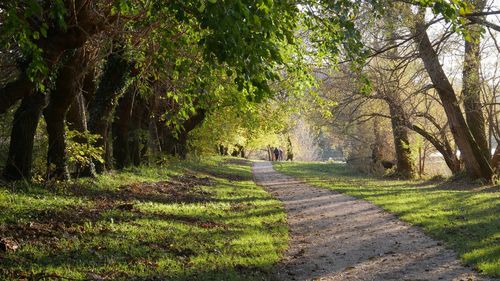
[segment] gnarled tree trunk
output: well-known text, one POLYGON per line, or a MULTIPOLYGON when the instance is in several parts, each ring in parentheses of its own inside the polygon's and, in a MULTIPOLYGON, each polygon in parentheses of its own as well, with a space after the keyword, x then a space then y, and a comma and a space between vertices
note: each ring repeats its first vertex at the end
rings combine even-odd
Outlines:
POLYGON ((13 122, 8 158, 3 173, 3 177, 8 180, 19 180, 24 179, 29 180, 31 179, 32 157, 34 138, 42 111, 46 104, 46 94, 38 91, 35 94, 24 97, 20 105, 16 111, 13 122))
MULTIPOLYGON (((131 67, 129 62, 123 57, 123 50, 119 49, 108 57, 101 79, 101 81, 97 90, 94 98, 89 105, 89 119, 88 126, 91 133, 100 135, 101 139, 96 144, 103 147, 106 153, 106 159, 109 165, 109 133, 110 125, 117 102, 116 102, 124 89, 126 81, 129 76, 131 67)), ((99 173, 105 170, 105 165, 100 163, 96 163, 96 171, 99 173)))
POLYGON ((394 141, 396 156, 396 173, 403 178, 410 179, 414 178, 416 174, 416 168, 412 158, 411 151, 408 134, 408 130, 405 124, 405 119, 403 109, 400 104, 397 103, 401 101, 394 102, 390 102, 390 110, 392 129, 394 141))
POLYGON ((44 116, 46 121, 48 137, 47 172, 47 177, 64 180, 69 179, 69 174, 67 162, 66 140, 65 123, 66 115, 77 94, 79 93, 79 86, 82 79, 88 61, 85 57, 85 52, 84 47, 73 51, 66 60, 63 66, 59 71, 54 90, 50 92, 48 105, 44 111, 44 116))
POLYGON ((134 101, 134 92, 129 89, 119 100, 116 110, 112 128, 113 138, 113 156, 116 168, 121 169, 125 168, 131 164, 130 152, 129 147, 129 129, 131 121, 133 107, 134 101))

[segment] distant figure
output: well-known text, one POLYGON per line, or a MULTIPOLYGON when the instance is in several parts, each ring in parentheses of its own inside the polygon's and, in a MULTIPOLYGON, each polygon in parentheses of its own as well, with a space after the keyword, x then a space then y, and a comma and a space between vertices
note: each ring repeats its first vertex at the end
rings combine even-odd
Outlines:
POLYGON ((282 149, 280 147, 279 150, 279 158, 278 159, 279 161, 283 161, 283 153, 284 153, 282 149))
POLYGON ((273 152, 274 152, 275 159, 274 157, 275 161, 278 161, 280 152, 279 151, 279 150, 276 146, 273 152))

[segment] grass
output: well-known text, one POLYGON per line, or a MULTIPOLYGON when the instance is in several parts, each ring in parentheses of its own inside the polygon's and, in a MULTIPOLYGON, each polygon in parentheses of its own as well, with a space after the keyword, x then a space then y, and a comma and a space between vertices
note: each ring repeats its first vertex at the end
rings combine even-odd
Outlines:
POLYGON ((494 277, 500 277, 500 194, 498 186, 478 188, 473 186, 442 182, 405 181, 376 179, 350 172, 345 165, 328 163, 299 163, 283 163, 275 164, 275 168, 279 171, 295 177, 304 179, 308 182, 319 187, 328 188, 369 201, 398 216, 405 221, 423 228, 425 232, 442 241, 457 252, 463 262, 472 266, 481 273, 494 277))
POLYGON ((142 168, 104 175, 93 181, 86 180, 68 184, 56 184, 52 186, 21 185, 0 187, 0 236, 5 244, 20 246, 17 250, 0 251, 0 280, 114 280, 266 280, 286 247, 288 237, 285 214, 281 204, 253 182, 249 163, 232 159, 210 158, 202 161, 179 161, 170 163, 162 168, 142 168), (139 184, 143 182, 160 182, 156 184, 139 184))

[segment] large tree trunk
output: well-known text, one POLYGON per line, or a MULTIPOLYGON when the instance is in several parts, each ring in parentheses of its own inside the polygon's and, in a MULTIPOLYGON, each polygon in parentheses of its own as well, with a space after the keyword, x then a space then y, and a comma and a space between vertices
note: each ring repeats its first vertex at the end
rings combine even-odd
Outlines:
POLYGON ((134 100, 134 105, 132 111, 132 119, 130 125, 129 134, 129 138, 130 158, 134 166, 140 166, 148 148, 148 144, 146 139, 144 137, 144 132, 148 131, 149 114, 150 116, 147 106, 146 100, 141 97, 136 97, 134 100))
POLYGON ((69 130, 74 130, 80 132, 86 132, 88 128, 87 123, 86 100, 80 91, 75 97, 66 115, 66 119, 69 130))
POLYGON ((405 119, 403 109, 397 102, 392 102, 389 107, 390 107, 391 120, 396 156, 397 164, 396 169, 396 173, 403 178, 407 179, 411 179, 415 177, 416 171, 414 163, 412 158, 410 145, 409 143, 408 130, 405 124, 405 119))
POLYGON ((69 179, 69 174, 67 160, 65 122, 66 115, 77 94, 79 93, 79 84, 83 77, 83 73, 87 63, 84 49, 80 48, 69 55, 60 71, 56 81, 55 89, 50 92, 49 103, 44 111, 44 115, 46 122, 48 137, 47 172, 47 177, 63 180, 69 179))
MULTIPOLYGON (((89 105, 89 119, 88 126, 91 133, 100 135, 101 139, 95 144, 102 147, 103 147, 106 154, 105 160, 109 163, 110 158, 109 157, 109 126, 111 122, 116 104, 116 101, 119 97, 124 89, 125 84, 130 72, 130 63, 123 58, 122 49, 117 52, 112 53, 108 58, 101 78, 101 81, 97 90, 94 98, 89 105)), ((100 173, 105 170, 105 165, 101 163, 96 163, 96 171, 100 173)))
MULTIPOLYGON (((19 100, 23 99, 21 104, 16 113, 16 118, 13 125, 10 150, 8 159, 4 172, 5 177, 12 180, 31 177, 31 168, 33 143, 33 139, 41 112, 45 104, 45 94, 35 91, 35 82, 34 84, 24 72, 18 80, 9 83, 0 89, 0 114, 4 113, 19 100)), ((47 37, 42 38, 36 43, 43 51, 45 63, 50 72, 65 50, 78 48, 84 45, 84 44, 90 36, 103 30, 107 23, 107 18, 97 13, 91 1, 77 0, 68 7, 67 29, 50 29, 47 37)))
POLYGON ((32 157, 34 138, 42 111, 46 104, 45 94, 41 92, 37 92, 33 95, 25 96, 15 114, 11 133, 11 137, 8 158, 3 173, 3 177, 8 180, 19 180, 24 179, 31 180, 32 157))
POLYGON ((474 138, 462 114, 456 95, 452 86, 442 68, 438 56, 431 43, 426 31, 426 26, 423 13, 420 13, 415 25, 415 40, 418 46, 419 54, 443 104, 450 126, 451 131, 457 144, 463 158, 468 175, 473 178, 483 178, 490 181, 494 173, 487 158, 485 158, 474 138))
POLYGON ((112 131, 113 135, 113 156, 116 169, 122 169, 130 165, 131 163, 129 145, 129 129, 131 121, 133 107, 134 101, 134 92, 129 89, 119 100, 118 105, 116 109, 115 116, 113 123, 112 131))
MULTIPOLYGON (((464 45, 463 80, 463 90, 462 90, 465 113, 467 124, 471 131, 471 133, 485 158, 489 160, 491 156, 486 135, 485 120, 482 109, 481 96, 480 66, 481 60, 480 56, 481 26, 477 25, 468 25, 467 30, 471 40, 465 40, 464 45)), ((486 1, 480 0, 472 1, 475 6, 475 12, 482 12, 486 1)))
MULTIPOLYGON (((406 114, 404 109, 403 102, 400 96, 400 88, 396 80, 399 78, 393 78, 399 76, 399 70, 397 66, 392 66, 390 60, 388 64, 381 69, 385 69, 381 83, 385 85, 379 85, 380 91, 384 97, 384 101, 388 104, 391 120, 393 138, 396 158, 396 175, 402 178, 409 179, 415 178, 416 174, 416 168, 412 158, 407 126, 406 125, 406 114)), ((394 9, 389 9, 388 13, 389 17, 384 21, 385 39, 391 44, 395 44, 395 40, 398 36, 394 19, 396 15, 394 9)), ((391 60, 399 57, 397 48, 387 51, 387 59, 391 60)))

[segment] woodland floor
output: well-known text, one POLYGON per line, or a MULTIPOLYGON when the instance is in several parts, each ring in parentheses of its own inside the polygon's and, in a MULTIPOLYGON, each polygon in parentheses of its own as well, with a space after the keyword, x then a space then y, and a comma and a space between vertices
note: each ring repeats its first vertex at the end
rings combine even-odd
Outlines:
POLYGON ((449 280, 490 280, 477 274, 458 260, 455 252, 444 247, 442 243, 427 236, 418 227, 412 226, 400 220, 395 216, 368 202, 327 189, 315 187, 275 171, 269 162, 254 163, 254 176, 256 181, 284 203, 290 229, 290 238, 289 247, 281 264, 279 265, 275 276, 277 280, 449 280))
POLYGON ((215 157, 188 161, 173 160, 160 167, 145 167, 101 175, 97 179, 47 185, 28 184, 0 185, 0 280, 170 280, 174 281, 211 280, 241 281, 254 280, 268 280, 273 267, 279 260, 286 246, 287 230, 284 211, 281 203, 253 182, 250 161, 215 157))

